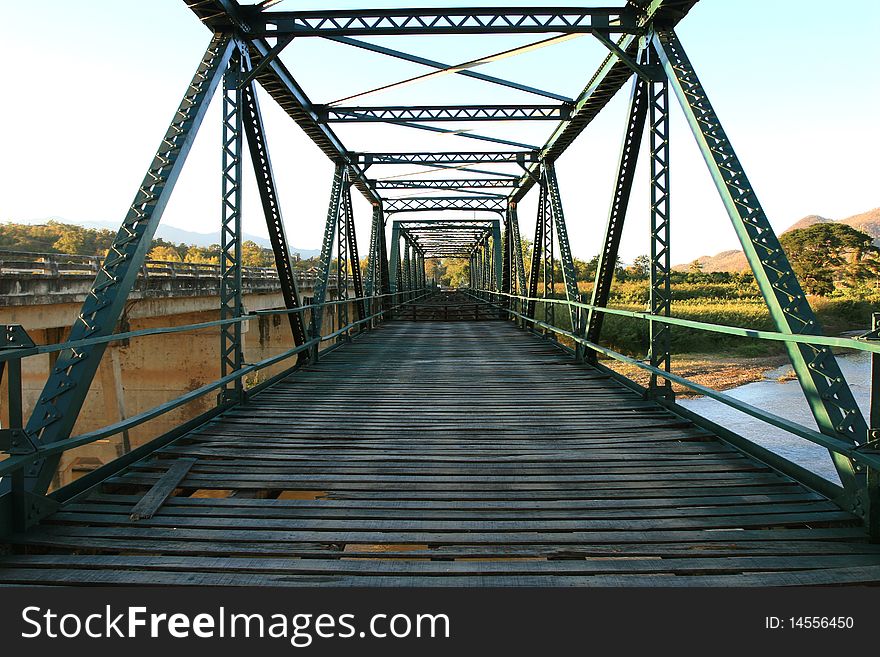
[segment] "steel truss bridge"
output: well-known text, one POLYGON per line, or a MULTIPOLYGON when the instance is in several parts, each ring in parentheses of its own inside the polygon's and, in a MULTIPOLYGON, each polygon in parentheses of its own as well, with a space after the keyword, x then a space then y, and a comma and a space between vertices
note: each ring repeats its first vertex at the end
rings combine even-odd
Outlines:
POLYGON ((35 346, 22 326, 7 326, 0 353, 8 390, 9 426, 2 428, 0 524, 7 550, 0 560, 0 583, 79 584, 471 585, 793 585, 880 582, 879 326, 859 340, 825 337, 675 30, 697 0, 633 0, 611 8, 553 7, 282 11, 272 1, 246 6, 231 0, 186 0, 212 37, 65 343, 35 346), (108 343, 193 329, 192 325, 115 334, 118 321, 211 100, 222 98, 222 224, 220 319, 203 325, 221 333, 220 378, 150 410, 99 430, 76 434, 75 424, 108 343), (775 331, 756 331, 671 317, 669 112, 679 105, 702 152, 774 322, 775 331), (366 106, 362 102, 314 104, 278 55, 295 39, 321 39, 423 66, 427 76, 455 75, 528 94, 533 102, 521 105, 366 106), (669 333, 681 327, 781 342, 784 346, 819 428, 804 427, 672 373, 669 333), (305 304, 297 290, 257 88, 261 87, 335 164, 315 295, 305 304), (629 93, 624 134, 593 292, 587 299, 578 292, 556 161, 617 93, 629 93), (289 323, 292 347, 261 362, 247 362, 242 350, 242 326, 255 317, 242 308, 241 203, 245 151, 252 162, 286 307, 268 312, 289 323), (607 53, 576 99, 484 73, 479 66, 584 34, 602 44, 607 53), (842 483, 832 483, 676 404, 673 381, 828 449, 842 483), (642 314, 606 307, 638 158, 650 163, 650 309, 642 314), (217 395, 211 409, 63 488, 49 491, 62 452, 108 438, 194 400, 217 395), (335 124, 374 126, 379 123, 460 136, 495 150, 376 152, 349 151, 334 131, 335 124), (377 36, 532 34, 534 42, 472 61, 448 64, 386 47, 377 36), (874 403, 864 418, 830 349, 836 346, 873 353, 874 403), (648 323, 650 348, 644 360, 630 358, 603 345, 602 325, 609 313, 648 323), (21 389, 21 360, 40 354, 56 354, 45 387, 25 418, 21 389), (438 291, 425 272, 429 258, 467 258, 470 286, 455 292, 438 291), (516 208, 532 189, 539 199, 531 260, 524 258, 516 208), (540 148, 520 143, 513 128, 527 121, 556 122, 540 148), (359 243, 355 232, 352 187, 373 207, 369 239, 359 243), (509 122, 510 139, 442 127, 455 121, 509 122), (651 374, 644 388, 604 366, 599 355, 622 361, 651 374), (244 386, 244 377, 282 363, 286 369, 254 386, 244 386), (338 314, 338 330, 324 329, 327 313, 338 314), (404 176, 382 174, 390 166, 408 168, 404 176), (328 283, 335 270, 340 282, 328 299, 328 283))

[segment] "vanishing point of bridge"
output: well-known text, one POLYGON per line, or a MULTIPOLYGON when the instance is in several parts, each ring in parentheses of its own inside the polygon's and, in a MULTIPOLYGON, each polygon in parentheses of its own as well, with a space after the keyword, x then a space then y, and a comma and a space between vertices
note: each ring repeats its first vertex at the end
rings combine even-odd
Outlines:
POLYGON ((8 392, 0 486, 0 584, 378 585, 402 586, 515 585, 798 585, 880 583, 879 325, 861 339, 825 338, 674 29, 697 0, 635 0, 615 8, 430 9, 283 11, 226 0, 186 2, 214 35, 65 342, 36 345, 23 325, 7 325, 0 355, 8 392), (160 219, 212 97, 222 96, 223 144, 219 319, 201 324, 126 331, 117 326, 160 219), (707 163, 777 329, 760 331, 681 320, 671 315, 669 121, 672 100, 681 107, 707 163), (531 104, 376 106, 313 103, 279 56, 291 40, 315 37, 418 64, 434 75, 461 75, 538 99, 531 104), (220 332, 220 377, 173 400, 102 429, 76 434, 75 425, 108 344, 210 328, 220 332), (819 427, 804 427, 677 376, 671 367, 670 332, 682 327, 782 342, 819 427), (589 300, 579 293, 555 168, 557 159, 614 96, 628 85, 630 101, 599 266, 589 300), (304 304, 291 267, 287 240, 257 92, 260 86, 335 164, 320 266, 311 301, 304 304), (608 50, 577 99, 478 72, 480 61, 451 64, 418 57, 362 37, 445 34, 535 34, 540 41, 485 57, 490 62, 588 33, 608 50), (672 381, 829 449, 841 481, 834 484, 675 404, 672 381), (607 307, 626 212, 638 157, 649 159, 651 194, 650 309, 642 314, 607 307), (247 313, 242 305, 241 192, 245 148, 249 152, 273 248, 284 306, 247 313), (209 409, 64 487, 49 490, 62 453, 118 434, 202 398, 217 398, 209 409), (504 150, 360 152, 345 147, 332 128, 339 123, 457 134, 504 150), (869 419, 861 414, 830 347, 872 351, 875 392, 869 419), (241 327, 264 315, 283 318, 289 328, 290 348, 260 361, 245 357, 241 327), (602 318, 611 312, 650 325, 647 356, 636 360, 603 346, 602 318), (543 147, 441 125, 497 121, 552 121, 553 130, 543 147), (426 262, 433 259, 466 258, 470 285, 458 291, 439 291, 426 276, 426 262), (21 360, 49 354, 55 358, 42 392, 26 414, 21 394, 21 360), (539 199, 531 257, 523 253, 517 206, 530 191, 539 199), (358 247, 351 189, 356 188, 373 206, 370 238, 358 247), (643 388, 603 365, 599 355, 648 370, 651 383, 643 388), (245 377, 272 368, 272 375, 251 386, 245 377))

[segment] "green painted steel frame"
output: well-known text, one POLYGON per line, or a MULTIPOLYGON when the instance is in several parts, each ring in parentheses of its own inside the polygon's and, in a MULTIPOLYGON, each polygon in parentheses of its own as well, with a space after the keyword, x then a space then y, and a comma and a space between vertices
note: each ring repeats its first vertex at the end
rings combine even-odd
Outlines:
MULTIPOLYGON (((678 38, 671 29, 654 34, 652 43, 706 162, 778 331, 785 333, 820 334, 821 328, 732 146, 678 38)), ((788 355, 821 433, 858 445, 866 441, 867 424, 831 351, 826 347, 786 343, 788 355)), ((846 491, 854 496, 854 507, 863 513, 868 501, 857 497, 866 490, 864 470, 856 468, 852 460, 838 453, 831 454, 846 491)))
MULTIPOLYGON (((603 246, 599 254, 591 301, 591 306, 605 307, 608 303, 619 251, 623 228, 630 197, 647 114, 647 100, 648 96, 647 83, 637 76, 633 82, 625 133, 619 158, 616 181, 603 241, 603 246)), ((590 308, 587 317, 586 335, 589 341, 598 343, 605 314, 590 308)), ((595 363, 595 352, 588 352, 589 359, 595 363)))
MULTIPOLYGON (((652 315, 670 316, 671 310, 670 208, 669 129, 669 107, 667 82, 663 80, 648 82, 648 95, 650 134, 650 158, 651 202, 650 223, 650 310, 652 315)), ((654 367, 667 372, 671 371, 670 336, 670 324, 652 321, 649 324, 649 361, 654 367)), ((673 395, 671 380, 652 373, 648 388, 649 396, 671 399, 673 395)))
MULTIPOLYGON (((242 71, 241 53, 238 49, 230 60, 224 79, 222 103, 222 146, 220 276, 220 320, 241 317, 244 313, 242 298, 242 223, 241 214, 243 159, 243 125, 241 95, 239 88, 242 71)), ((244 361, 242 343, 241 324, 237 322, 220 327, 221 378, 240 369, 244 361)), ((221 391, 222 401, 236 401, 242 398, 242 379, 237 379, 221 391)))

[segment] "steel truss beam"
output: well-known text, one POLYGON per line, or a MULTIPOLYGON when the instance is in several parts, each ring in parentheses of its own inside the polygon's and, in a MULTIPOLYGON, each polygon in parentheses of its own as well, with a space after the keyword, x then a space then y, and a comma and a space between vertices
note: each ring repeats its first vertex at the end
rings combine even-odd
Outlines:
MULTIPOLYGON (((591 305, 597 307, 605 307, 608 302, 618 257, 620 243, 646 120, 648 91, 644 80, 637 78, 633 82, 625 133, 618 163, 616 182, 604 236, 602 249, 599 254, 591 301, 591 305)), ((587 340, 598 344, 605 314, 590 309, 587 318, 587 340)), ((590 361, 595 362, 596 352, 590 351, 588 357, 590 361)))
MULTIPOLYGON (((252 163, 254 170, 264 215, 266 222, 282 293, 286 309, 291 310, 301 307, 300 298, 293 272, 275 180, 265 136, 265 131, 256 91, 256 84, 252 82, 242 88, 241 99, 243 106, 243 121, 252 163)), ((303 345, 307 340, 302 313, 287 313, 292 336, 296 346, 303 345)), ((243 53, 243 70, 250 70, 247 53, 243 53)), ((297 360, 301 363, 308 359, 308 354, 304 351, 299 353, 297 360)))
POLYGON ((510 218, 510 228, 512 232, 512 262, 515 272, 515 276, 512 276, 511 282, 516 282, 519 294, 526 294, 527 291, 525 273, 521 235, 518 220, 518 209, 516 204, 512 203, 508 206, 508 211, 510 218))
MULTIPOLYGON (((670 29, 654 35, 652 42, 704 157, 778 331, 784 333, 821 334, 821 328, 732 146, 691 64, 674 32, 670 29)), ((858 445, 867 438, 867 424, 830 349, 802 344, 785 343, 792 364, 819 428, 824 433, 858 445)), ((865 489, 863 472, 857 472, 849 458, 831 453, 845 489, 853 496, 854 512, 863 513, 865 501, 860 495, 865 489)))
MULTIPOLYGON (((241 53, 237 51, 230 61, 224 78, 222 108, 222 170, 220 268, 220 320, 226 320, 241 317, 244 312, 242 298, 242 222, 241 218, 243 130, 241 93, 238 89, 242 73, 241 53)), ((221 378, 241 369, 243 363, 242 332, 241 323, 222 326, 220 331, 221 363, 221 378)), ((237 401, 242 399, 242 379, 236 379, 233 383, 224 387, 222 394, 225 401, 237 401)))
POLYGON ((505 212, 507 202, 505 197, 469 196, 459 197, 414 197, 387 199, 384 204, 386 213, 429 211, 440 211, 451 210, 505 212))
MULTIPOLYGON (((353 210, 351 200, 350 185, 347 181, 342 190, 342 202, 341 213, 337 233, 337 271, 336 300, 345 300, 349 298, 348 291, 350 281, 356 288, 355 298, 360 299, 363 295, 353 222, 353 210)), ((348 303, 344 303, 336 305, 337 317, 337 326, 341 328, 349 323, 348 303)), ((361 299, 355 303, 359 320, 364 318, 363 303, 361 299)))
MULTIPOLYGON (((571 302, 579 302, 579 295, 574 264, 567 232, 567 228, 554 164, 546 161, 543 168, 544 172, 547 200, 555 230, 559 253, 561 267, 566 293, 566 299, 571 302)), ((571 327, 574 332, 580 331, 578 324, 578 312, 576 307, 569 305, 571 327)))
MULTIPOLYGON (((546 187, 542 173, 541 179, 538 208, 533 245, 529 281, 529 291, 528 296, 531 300, 527 304, 527 316, 534 319, 536 308, 536 300, 539 290, 539 282, 543 281, 543 298, 551 297, 554 283, 553 260, 553 223, 546 196, 546 187)), ((552 325, 554 317, 554 304, 545 304, 545 321, 552 325)))
MULTIPOLYGON (((160 220, 208 107, 211 98, 220 84, 234 45, 227 35, 215 35, 207 49, 165 135, 116 237, 67 338, 74 341, 105 336, 113 333, 160 220)), ((101 344, 61 352, 36 403, 25 430, 32 439, 44 445, 69 437, 84 402, 106 346, 101 344)), ((45 493, 54 476, 60 457, 53 456, 35 463, 25 474, 22 487, 34 493, 45 493)))
POLYGON ((346 239, 348 246, 351 285, 355 296, 358 300, 355 305, 358 321, 365 319, 367 315, 364 299, 364 291, 359 252, 356 235, 351 194, 351 183, 346 187, 345 194, 346 239))
MULTIPOLYGON (((650 136, 651 217, 650 278, 650 314, 667 317, 671 315, 670 207, 669 138, 668 90, 666 80, 648 83, 649 94, 650 136)), ((652 321, 649 325, 650 337, 649 360, 651 365, 667 372, 671 372, 670 337, 670 325, 652 321)), ((657 374, 651 374, 648 391, 650 395, 672 398, 671 380, 664 378, 659 386, 657 374)))
POLYGON ((512 260, 513 248, 510 207, 509 206, 504 216, 504 223, 502 241, 502 247, 503 257, 500 291, 509 294, 514 293, 515 283, 512 283, 512 260))
POLYGON ((461 189, 498 188, 510 188, 515 184, 512 180, 501 178, 476 178, 470 179, 465 178, 461 179, 393 179, 370 181, 376 190, 400 189, 461 189))
MULTIPOLYGON (((380 243, 384 241, 384 215, 380 204, 373 206, 371 226, 370 242, 366 275, 364 282, 364 290, 365 296, 381 295, 387 292, 383 287, 381 277, 381 254, 380 243)), ((372 314, 372 301, 368 301, 370 314, 372 314)))
MULTIPOLYGON (((560 254, 560 261, 567 298, 570 302, 579 300, 575 273, 555 170, 552 162, 543 162, 541 168, 539 204, 529 283, 529 297, 537 298, 540 279, 542 298, 553 298, 555 291, 555 256, 554 233, 560 254)), ((555 324, 555 304, 544 304, 544 321, 549 324, 555 324)), ((572 330, 579 331, 576 308, 569 306, 572 330)), ((527 307, 527 316, 534 318, 536 301, 529 301, 527 307)))
POLYGON ((291 34, 298 36, 428 35, 433 34, 478 34, 555 33, 587 33, 597 30, 615 33, 637 33, 641 31, 637 19, 637 12, 632 8, 581 8, 533 7, 494 9, 488 8, 422 9, 393 9, 267 12, 242 7, 242 13, 253 32, 262 36, 281 36, 291 34))
POLYGON ((317 108, 319 119, 326 122, 365 123, 377 122, 440 121, 489 121, 564 120, 570 117, 570 107, 566 105, 436 105, 432 106, 334 107, 324 106, 317 108))
POLYGON ((509 151, 499 152, 412 152, 390 153, 360 153, 354 154, 359 162, 366 168, 378 164, 415 164, 432 166, 483 163, 523 164, 537 161, 537 153, 533 151, 509 151))
MULTIPOLYGON (((343 189, 346 183, 346 165, 340 160, 335 167, 322 244, 318 276, 314 289, 312 304, 317 311, 313 309, 311 319, 311 339, 319 339, 321 335, 324 314, 323 309, 329 284, 330 271, 333 252, 333 244, 336 233, 343 202, 343 189)), ((319 345, 315 345, 312 358, 316 358, 319 345)))

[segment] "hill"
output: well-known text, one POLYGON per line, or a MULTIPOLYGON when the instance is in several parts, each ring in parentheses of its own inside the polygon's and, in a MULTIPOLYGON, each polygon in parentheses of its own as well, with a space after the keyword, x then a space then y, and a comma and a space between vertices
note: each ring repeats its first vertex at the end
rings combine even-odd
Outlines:
MULTIPOLYGON (((724 271, 737 272, 749 269, 745 256, 741 250, 727 250, 712 256, 702 256, 696 259, 702 266, 702 271, 709 273, 724 271)), ((875 245, 880 246, 880 208, 875 208, 866 212, 843 219, 838 222, 848 225, 869 235, 874 239, 875 245)), ((816 215, 808 215, 793 224, 783 231, 783 234, 792 230, 805 228, 820 223, 830 223, 836 220, 816 215)), ((673 266, 674 270, 687 271, 692 263, 684 263, 673 266)))

